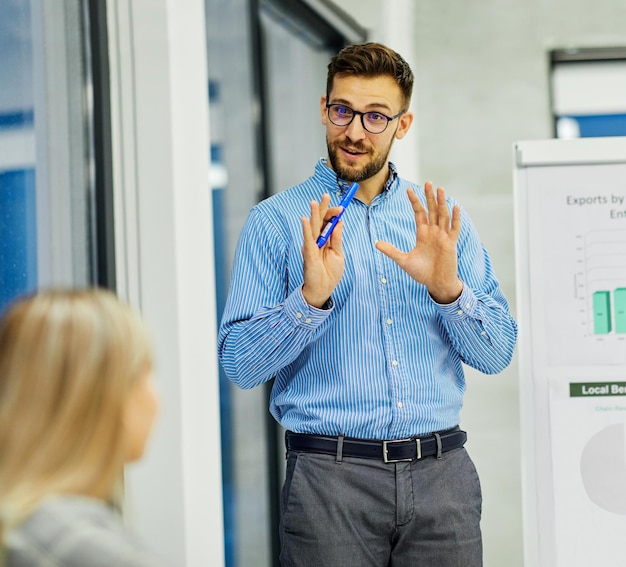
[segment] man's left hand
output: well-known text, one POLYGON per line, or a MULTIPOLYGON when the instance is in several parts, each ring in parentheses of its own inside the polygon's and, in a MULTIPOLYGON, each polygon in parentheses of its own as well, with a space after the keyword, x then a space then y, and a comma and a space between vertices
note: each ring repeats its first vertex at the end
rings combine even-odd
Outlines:
POLYGON ((426 182, 424 187, 428 211, 422 204, 413 190, 409 189, 407 193, 413 207, 417 229, 415 246, 410 252, 402 252, 390 243, 380 241, 376 243, 376 248, 393 260, 416 281, 426 286, 431 296, 437 303, 446 304, 451 303, 459 297, 464 286, 457 274, 458 263, 456 247, 460 231, 461 217, 459 205, 454 206, 451 218, 447 206, 444 189, 439 187, 434 191, 431 182, 426 182))

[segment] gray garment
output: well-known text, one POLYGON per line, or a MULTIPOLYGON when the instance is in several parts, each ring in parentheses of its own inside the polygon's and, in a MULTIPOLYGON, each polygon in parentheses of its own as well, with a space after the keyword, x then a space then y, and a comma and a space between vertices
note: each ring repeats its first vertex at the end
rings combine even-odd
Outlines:
POLYGON ((289 451, 286 478, 282 496, 281 550, 281 566, 286 567, 482 567, 482 546, 480 523, 482 498, 479 480, 473 463, 463 447, 444 453, 439 460, 430 456, 420 461, 389 463, 372 459, 344 458, 339 463, 336 456, 289 451))
POLYGON ((145 548, 124 524, 118 512, 100 500, 76 496, 51 498, 45 501, 21 524, 6 535, 6 567, 165 567, 165 564, 161 562, 145 548))

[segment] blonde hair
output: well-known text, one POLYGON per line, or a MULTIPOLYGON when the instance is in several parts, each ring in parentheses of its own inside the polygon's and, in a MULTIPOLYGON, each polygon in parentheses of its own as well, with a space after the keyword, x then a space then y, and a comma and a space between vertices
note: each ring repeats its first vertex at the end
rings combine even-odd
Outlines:
POLYGON ((7 311, 0 325, 0 520, 3 532, 19 523, 48 495, 74 494, 110 500, 123 470, 125 455, 123 410, 131 384, 151 369, 152 349, 147 331, 138 316, 112 293, 104 290, 87 289, 83 290, 50 290, 18 301, 7 311))

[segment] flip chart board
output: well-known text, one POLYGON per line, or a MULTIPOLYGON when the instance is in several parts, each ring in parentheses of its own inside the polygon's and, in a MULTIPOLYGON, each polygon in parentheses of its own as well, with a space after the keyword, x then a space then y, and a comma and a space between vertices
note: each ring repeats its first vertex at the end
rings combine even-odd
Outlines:
POLYGON ((517 310, 520 329, 519 348, 525 567, 580 567, 586 566, 623 567, 626 563, 626 378, 626 137, 518 142, 514 149, 517 310))

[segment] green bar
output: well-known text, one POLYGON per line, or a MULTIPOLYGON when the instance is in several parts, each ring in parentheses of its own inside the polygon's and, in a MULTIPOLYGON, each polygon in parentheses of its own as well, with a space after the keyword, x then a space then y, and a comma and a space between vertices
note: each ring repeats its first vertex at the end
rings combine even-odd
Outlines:
POLYGON ((614 291, 615 328, 616 333, 626 333, 626 288, 619 288, 614 291))
POLYGON ((626 396, 626 382, 588 382, 586 383, 570 383, 570 397, 595 397, 618 396, 626 396))
POLYGON ((593 295, 594 334, 610 334, 611 328, 610 293, 607 291, 597 291, 593 295))

